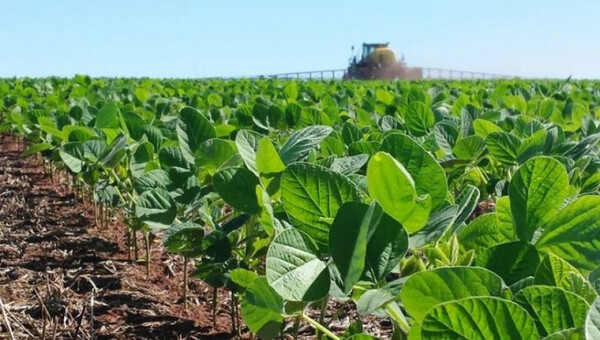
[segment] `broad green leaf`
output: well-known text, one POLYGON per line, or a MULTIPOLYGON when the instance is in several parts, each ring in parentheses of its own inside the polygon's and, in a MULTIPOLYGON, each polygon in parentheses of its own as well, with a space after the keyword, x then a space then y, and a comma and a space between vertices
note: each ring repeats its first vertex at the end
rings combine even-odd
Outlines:
POLYGON ((284 88, 284 95, 288 102, 295 102, 298 95, 298 87, 296 82, 292 81, 286 84, 284 88))
POLYGON ((358 312, 362 314, 374 314, 377 310, 382 308, 388 303, 394 300, 395 298, 393 295, 386 291, 381 289, 372 289, 368 290, 362 294, 356 303, 356 307, 358 312))
POLYGON ((346 177, 323 167, 305 163, 298 163, 288 166, 281 176, 281 193, 284 208, 294 226, 308 234, 322 249, 328 245, 330 225, 342 204, 349 201, 360 201, 359 189, 346 177))
POLYGON ((328 293, 330 286, 329 270, 323 261, 319 260, 319 253, 317 247, 307 234, 295 229, 289 229, 280 233, 273 239, 268 251, 266 261, 266 275, 270 286, 286 300, 311 302, 320 299, 328 293))
POLYGON ((448 155, 453 153, 453 149, 457 139, 458 139, 459 133, 456 127, 452 124, 446 121, 443 121, 436 124, 433 131, 435 140, 438 146, 444 153, 448 155))
POLYGON ((547 285, 556 286, 579 295, 580 296, 590 303, 597 297, 595 290, 586 278, 574 267, 564 260, 557 256, 550 253, 544 257, 535 274, 534 279, 534 283, 537 285, 547 285))
POLYGON ((119 108, 115 102, 109 102, 104 104, 101 109, 97 112, 96 116, 95 127, 99 129, 118 129, 120 125, 119 122, 119 108))
POLYGON ((241 301, 241 308, 244 321, 250 330, 262 339, 267 340, 275 339, 279 333, 283 325, 284 319, 283 315, 284 305, 282 298, 270 287, 265 277, 260 277, 252 281, 248 287, 241 301))
POLYGON ((250 171, 244 168, 227 168, 216 173, 213 178, 213 184, 217 193, 221 196, 221 198, 235 209, 252 215, 260 213, 261 209, 256 196, 256 186, 260 184, 255 175, 250 171))
POLYGON ((258 275, 254 272, 246 269, 240 268, 236 268, 231 271, 231 280, 238 285, 244 288, 248 288, 253 281, 258 278, 258 275))
POLYGON ((557 287, 541 286, 530 286, 522 290, 515 296, 514 301, 518 303, 528 311, 533 318, 537 325, 539 333, 543 336, 571 328, 578 328, 584 325, 589 305, 584 299, 577 295, 557 287))
POLYGON ((520 139, 514 135, 504 132, 491 132, 486 139, 486 146, 491 156, 503 164, 517 164, 517 160, 518 150, 521 143, 520 139))
POLYGON ((164 146, 159 150, 158 154, 158 158, 162 167, 165 168, 175 167, 186 168, 190 168, 190 164, 183 155, 180 148, 173 146, 164 146))
POLYGON ((435 118, 432 110, 425 104, 421 102, 413 102, 409 104, 409 105, 404 115, 406 129, 407 128, 413 135, 418 137, 426 135, 429 131, 435 124, 435 118))
POLYGON ((370 229, 368 238, 366 264, 367 275, 374 281, 380 281, 386 278, 398 265, 400 261, 406 254, 409 245, 408 234, 401 224, 386 213, 383 213, 379 222, 375 225, 370 225, 376 229, 370 229))
POLYGON ((84 148, 82 143, 78 142, 72 142, 62 145, 59 149, 59 154, 64 164, 74 173, 80 173, 85 165, 85 153, 84 148))
POLYGON ((557 332, 551 334, 543 338, 543 340, 582 340, 586 339, 585 334, 585 330, 582 326, 578 328, 572 328, 557 332))
POLYGON ((145 172, 147 164, 154 159, 155 152, 153 144, 149 142, 143 142, 138 145, 130 160, 130 167, 133 177, 138 177, 142 176, 145 172))
POLYGON ((485 140, 481 137, 472 135, 462 138, 457 141, 453 149, 453 153, 460 159, 467 160, 475 160, 482 152, 485 148, 485 140))
POLYGON ((53 145, 49 143, 39 143, 31 146, 26 149, 21 155, 22 157, 26 157, 35 154, 39 153, 43 151, 49 150, 53 148, 53 145))
POLYGON ((401 223, 410 232, 415 232, 424 227, 427 222, 431 208, 431 197, 428 195, 418 196, 414 181, 406 169, 388 153, 378 152, 369 162, 367 172, 367 180, 368 190, 371 197, 380 203, 384 211, 401 223))
POLYGON ((467 184, 464 188, 460 193, 456 199, 456 204, 458 208, 456 217, 454 223, 455 226, 459 226, 469 218, 475 209, 479 200, 480 194, 479 189, 473 185, 467 184))
POLYGON ((322 125, 315 125, 304 128, 293 133, 282 147, 279 154, 283 163, 287 165, 293 162, 301 160, 312 150, 318 146, 333 130, 331 127, 322 125))
POLYGON ((511 242, 497 245, 487 249, 479 254, 476 259, 476 265, 484 267, 494 272, 504 279, 505 282, 509 285, 534 274, 540 262, 540 256, 534 246, 524 242, 511 242))
POLYGON ((192 222, 187 222, 183 223, 176 223, 167 229, 165 231, 163 235, 163 243, 168 252, 182 254, 185 256, 197 256, 201 254, 202 239, 204 235, 204 230, 202 226, 192 222))
POLYGON ((468 224, 465 228, 461 229, 457 236, 460 243, 468 249, 474 249, 478 253, 486 250, 487 249, 500 244, 514 241, 514 232, 512 228, 508 229, 502 229, 502 224, 498 223, 497 213, 488 213, 479 216, 468 224))
POLYGON ((483 119, 475 119, 472 124, 475 134, 480 137, 485 138, 490 134, 494 132, 501 132, 502 128, 490 121, 483 119))
POLYGON ((349 175, 355 173, 361 169, 367 162, 370 157, 366 154, 359 154, 357 155, 339 158, 336 158, 333 162, 330 168, 335 171, 341 173, 345 175, 349 175))
POLYGON ((121 132, 111 142, 98 157, 98 163, 99 163, 108 168, 113 168, 117 166, 126 155, 128 142, 128 137, 121 132))
POLYGON ((555 217, 562 203, 568 195, 569 178, 566 171, 562 164, 553 158, 545 157, 536 157, 523 164, 515 174, 510 182, 509 193, 511 207, 516 233, 520 240, 527 242, 531 241, 536 230, 544 226, 555 217))
POLYGON ((197 110, 191 107, 184 107, 179 113, 179 118, 176 129, 178 141, 183 155, 188 162, 193 164, 196 161, 194 156, 200 147, 202 143, 212 138, 216 137, 215 129, 212 123, 203 115, 197 110))
POLYGON ((402 164, 411 176, 415 182, 417 192, 419 195, 430 194, 432 202, 432 210, 436 209, 444 203, 447 193, 447 181, 444 171, 437 161, 420 145, 413 139, 403 134, 397 133, 392 133, 383 140, 379 150, 388 153, 402 164))
POLYGON ((436 306, 428 312, 421 325, 421 338, 426 339, 463 339, 476 340, 499 339, 538 339, 539 337, 534 321, 524 309, 514 302, 492 297, 473 297, 444 303, 436 306))
POLYGON ((600 297, 593 302, 591 307, 587 315, 585 323, 585 333, 586 339, 600 339, 600 297))
POLYGON ((235 141, 239 152, 247 168, 258 176, 259 174, 256 165, 256 154, 258 149, 259 143, 263 135, 253 131, 249 130, 242 130, 237 133, 235 141))
POLYGON ((177 209, 176 204, 169 194, 169 192, 161 188, 157 188, 143 192, 138 198, 135 207, 135 214, 140 220, 142 222, 153 228, 166 229, 173 223, 177 214, 177 209))
POLYGON ((559 256, 579 269, 587 271, 594 269, 600 262, 600 196, 582 196, 569 204, 550 220, 536 244, 536 248, 542 251, 548 251, 559 256))
POLYGON ((343 283, 343 292, 347 294, 360 279, 365 268, 365 264, 367 253, 367 242, 370 229, 375 230, 383 214, 381 207, 375 203, 368 206, 357 202, 348 202, 340 207, 331 227, 329 238, 329 249, 333 260, 340 274, 340 277, 343 283))
POLYGON ((263 186, 271 196, 275 196, 279 193, 280 185, 281 173, 285 170, 285 166, 279 157, 277 151, 271 141, 268 137, 264 137, 260 140, 257 153, 256 154, 256 168, 260 176, 260 180, 263 186))
POLYGON ((205 141, 201 144, 196 152, 196 165, 207 171, 210 174, 214 174, 225 164, 237 154, 235 143, 228 140, 214 138, 205 141))
POLYGON ((480 296, 502 296, 502 292, 504 287, 502 279, 497 275, 487 269, 474 267, 445 267, 421 272, 411 275, 405 283, 401 290, 400 297, 407 311, 418 323, 422 322, 428 312, 434 307, 442 303, 469 297, 480 296))
POLYGON ((140 194, 148 190, 151 190, 157 188, 161 188, 165 189, 170 183, 169 173, 162 169, 155 169, 143 174, 141 177, 136 178, 133 182, 133 186, 135 191, 140 194))

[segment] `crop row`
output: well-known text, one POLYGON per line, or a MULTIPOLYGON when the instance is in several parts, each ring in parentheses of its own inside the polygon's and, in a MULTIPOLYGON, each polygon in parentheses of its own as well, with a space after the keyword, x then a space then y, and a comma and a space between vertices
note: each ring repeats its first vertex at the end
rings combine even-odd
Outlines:
POLYGON ((21 135, 29 144, 23 155, 41 154, 48 166, 69 172, 74 188, 93 199, 97 224, 105 225, 116 210, 125 220, 132 256, 138 256, 138 234, 144 235, 146 260, 149 264, 150 234, 160 235, 167 251, 181 255, 185 262, 183 301, 187 304, 188 265, 194 266, 192 277, 229 290, 249 329, 263 339, 272 339, 286 333, 296 337, 300 323, 307 323, 320 338, 373 339, 362 331, 361 317, 354 320, 343 334, 333 333, 323 312, 330 305, 353 306, 359 314, 391 318, 395 339, 551 339, 600 338, 600 162, 598 144, 600 137, 600 83, 563 81, 427 82, 301 82, 270 80, 207 81, 132 79, 93 79, 80 75, 72 79, 0 79, 1 111, 0 130, 21 135), (315 320, 307 311, 321 308, 321 318, 315 320))

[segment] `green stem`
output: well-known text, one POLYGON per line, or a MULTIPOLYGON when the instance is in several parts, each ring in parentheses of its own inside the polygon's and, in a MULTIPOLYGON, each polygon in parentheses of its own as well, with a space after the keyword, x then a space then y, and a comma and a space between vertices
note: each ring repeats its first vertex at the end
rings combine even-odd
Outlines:
POLYGON ((385 305, 385 310, 386 312, 390 317, 400 328, 405 334, 408 334, 410 327, 405 317, 402 313, 401 311, 396 308, 394 308, 393 303, 395 302, 390 302, 385 305))
POLYGON ((146 264, 146 274, 147 278, 149 278, 150 258, 150 249, 149 232, 145 231, 147 232, 144 232, 145 244, 146 256, 145 260, 146 260, 145 266, 146 264))
POLYGON ((188 257, 184 255, 183 272, 183 292, 184 308, 187 309, 188 307, 187 290, 188 292, 188 272, 187 274, 188 268, 188 257))
POLYGON ((336 335, 329 330, 324 326, 320 324, 320 323, 304 314, 300 316, 308 323, 317 330, 321 332, 330 338, 334 340, 341 340, 341 338, 336 335))

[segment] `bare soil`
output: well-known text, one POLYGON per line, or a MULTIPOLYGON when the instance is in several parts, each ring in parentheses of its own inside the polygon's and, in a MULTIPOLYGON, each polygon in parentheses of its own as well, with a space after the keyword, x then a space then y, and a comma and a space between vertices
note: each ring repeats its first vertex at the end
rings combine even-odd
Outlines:
POLYGON ((213 322, 212 305, 213 289, 198 280, 190 280, 188 296, 190 306, 184 310, 181 298, 182 284, 182 260, 169 254, 156 242, 152 247, 150 275, 146 276, 145 264, 129 261, 125 234, 126 228, 116 217, 106 229, 94 225, 93 208, 89 203, 79 201, 68 188, 65 174, 52 177, 45 170, 40 159, 33 157, 21 158, 22 143, 12 137, 0 135, 0 296, 4 310, 0 315, 0 338, 9 340, 8 323, 15 339, 233 339, 230 311, 230 294, 220 289, 216 323, 213 322))

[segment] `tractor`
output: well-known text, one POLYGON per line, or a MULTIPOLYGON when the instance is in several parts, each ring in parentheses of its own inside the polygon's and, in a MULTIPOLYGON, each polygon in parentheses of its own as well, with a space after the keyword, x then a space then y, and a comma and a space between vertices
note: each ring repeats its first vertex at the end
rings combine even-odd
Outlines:
MULTIPOLYGON (((355 54, 349 61, 349 66, 342 79, 361 79, 365 80, 374 79, 418 79, 422 78, 423 72, 421 68, 411 67, 407 67, 402 56, 402 60, 398 61, 393 50, 388 47, 389 43, 362 43, 362 55, 358 61, 355 54)), ((352 50, 354 55, 354 46, 352 50)))

